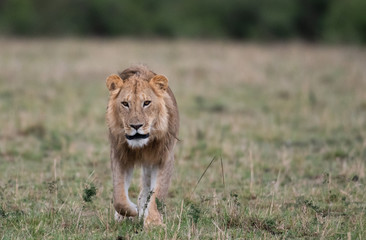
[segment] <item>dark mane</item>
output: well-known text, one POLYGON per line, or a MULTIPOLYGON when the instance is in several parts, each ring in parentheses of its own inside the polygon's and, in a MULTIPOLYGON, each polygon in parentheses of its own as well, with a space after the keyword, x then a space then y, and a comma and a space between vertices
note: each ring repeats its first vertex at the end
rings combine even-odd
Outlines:
POLYGON ((125 69, 123 72, 119 73, 119 75, 123 81, 127 80, 133 76, 135 76, 146 81, 148 81, 157 74, 153 72, 143 65, 137 65, 139 66, 135 66, 125 69))

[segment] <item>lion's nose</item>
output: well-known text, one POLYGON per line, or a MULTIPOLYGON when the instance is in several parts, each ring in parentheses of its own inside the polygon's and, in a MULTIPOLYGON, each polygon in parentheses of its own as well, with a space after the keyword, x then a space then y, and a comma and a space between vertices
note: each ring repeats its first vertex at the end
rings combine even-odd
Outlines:
POLYGON ((130 124, 130 127, 135 128, 133 129, 137 130, 144 125, 142 124, 138 124, 136 125, 130 124))

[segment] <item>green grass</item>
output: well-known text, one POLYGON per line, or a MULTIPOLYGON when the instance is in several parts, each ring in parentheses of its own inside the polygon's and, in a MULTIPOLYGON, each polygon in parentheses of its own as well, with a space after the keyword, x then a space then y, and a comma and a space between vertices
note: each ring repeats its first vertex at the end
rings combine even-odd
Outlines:
MULTIPOLYGON (((362 48, 334 46, 310 46, 301 44, 263 45, 215 42, 110 40, 27 40, 1 39, 0 47, 0 239, 296 239, 300 238, 333 239, 366 239, 365 193, 366 127, 366 51, 362 48), (179 105, 181 117, 180 141, 176 149, 175 172, 168 199, 159 205, 164 214, 165 227, 144 231, 141 222, 135 219, 117 223, 113 220, 112 189, 105 111, 108 95, 104 78, 133 64, 142 62, 148 64, 154 71, 167 75, 179 105), (198 180, 214 156, 215 160, 192 193, 198 180), (225 180, 223 184, 221 156, 225 180)), ((136 203, 139 186, 139 171, 136 170, 130 193, 136 203)))

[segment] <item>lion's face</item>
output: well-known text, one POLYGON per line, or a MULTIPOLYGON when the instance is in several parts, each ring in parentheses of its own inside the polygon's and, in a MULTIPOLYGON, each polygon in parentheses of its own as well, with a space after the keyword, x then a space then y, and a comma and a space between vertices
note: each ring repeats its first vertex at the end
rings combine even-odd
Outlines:
POLYGON ((167 131, 168 123, 167 111, 163 97, 167 88, 167 79, 161 75, 157 75, 149 81, 142 80, 137 77, 133 77, 124 81, 116 75, 112 75, 107 78, 107 85, 110 91, 110 101, 108 111, 112 111, 113 120, 108 119, 109 124, 115 122, 114 126, 109 126, 112 131, 117 131, 125 136, 128 145, 132 148, 139 148, 145 146, 152 138, 157 138, 162 134, 167 131))

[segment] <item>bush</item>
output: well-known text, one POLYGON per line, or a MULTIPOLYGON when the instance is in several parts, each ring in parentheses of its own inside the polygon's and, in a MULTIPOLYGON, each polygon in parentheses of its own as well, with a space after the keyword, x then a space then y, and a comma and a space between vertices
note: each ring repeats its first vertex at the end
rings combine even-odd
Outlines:
POLYGON ((190 0, 183 1, 153 0, 55 0, 51 1, 43 0, 2 0, 0 4, 0 33, 6 35, 78 35, 82 36, 87 35, 112 36, 116 35, 178 37, 205 37, 268 40, 299 38, 310 40, 322 40, 342 42, 353 42, 366 43, 366 33, 366 2, 362 0, 262 0, 255 1, 249 0, 202 0, 198 1, 190 0))
POLYGON ((344 42, 351 42, 366 43, 366 1, 362 0, 349 0, 345 1, 339 0, 333 1, 333 3, 327 16, 325 20, 325 32, 323 38, 329 41, 344 42))

